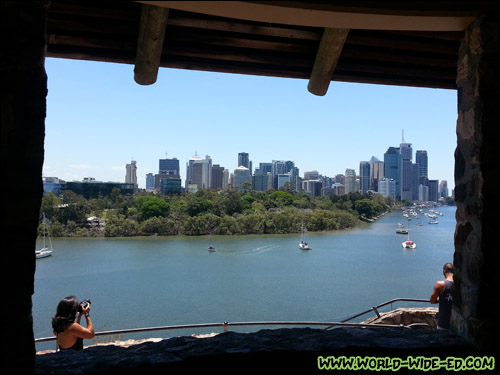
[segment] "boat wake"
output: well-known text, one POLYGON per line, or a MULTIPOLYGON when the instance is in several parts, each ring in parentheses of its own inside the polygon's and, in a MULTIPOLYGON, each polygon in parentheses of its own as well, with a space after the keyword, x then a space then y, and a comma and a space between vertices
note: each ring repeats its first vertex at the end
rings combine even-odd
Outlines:
POLYGON ((264 245, 266 246, 257 247, 257 248, 239 251, 236 253, 239 254, 243 255, 250 254, 257 254, 267 252, 272 250, 280 246, 281 245, 264 245))

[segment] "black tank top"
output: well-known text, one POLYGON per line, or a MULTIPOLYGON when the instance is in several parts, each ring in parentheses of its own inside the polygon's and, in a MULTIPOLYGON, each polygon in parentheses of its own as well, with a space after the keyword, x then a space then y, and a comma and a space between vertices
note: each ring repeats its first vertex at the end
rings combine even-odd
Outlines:
POLYGON ((68 348, 62 348, 59 344, 59 350, 76 350, 74 351, 82 350, 83 348, 83 339, 81 338, 77 338, 76 342, 70 347, 68 348))
POLYGON ((452 308, 453 299, 454 291, 454 283, 445 279, 445 287, 443 293, 439 297, 439 305, 438 326, 439 328, 448 329, 450 328, 450 320, 452 308))

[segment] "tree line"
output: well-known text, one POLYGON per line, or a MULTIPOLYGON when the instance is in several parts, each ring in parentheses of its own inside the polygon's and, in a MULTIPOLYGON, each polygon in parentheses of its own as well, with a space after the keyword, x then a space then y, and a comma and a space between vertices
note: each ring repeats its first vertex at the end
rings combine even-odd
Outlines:
POLYGON ((279 234, 298 233, 303 223, 308 231, 327 231, 351 228, 357 225, 360 219, 370 219, 390 210, 394 203, 390 198, 385 198, 378 194, 369 194, 352 193, 340 196, 311 197, 307 194, 284 191, 247 191, 241 192, 234 190, 214 191, 209 189, 191 193, 165 196, 157 193, 141 192, 136 195, 124 195, 116 188, 109 196, 92 199, 87 199, 71 191, 65 191, 59 196, 48 193, 42 199, 40 223, 45 215, 48 232, 52 237, 91 236, 120 237, 162 235, 189 235, 279 234), (90 223, 88 217, 101 218, 90 223))

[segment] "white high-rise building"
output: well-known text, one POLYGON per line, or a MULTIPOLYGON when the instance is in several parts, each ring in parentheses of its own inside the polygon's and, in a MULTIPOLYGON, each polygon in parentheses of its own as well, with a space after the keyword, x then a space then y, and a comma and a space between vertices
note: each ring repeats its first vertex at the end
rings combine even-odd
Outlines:
POLYGON ((357 191, 356 186, 356 173, 354 169, 346 169, 345 174, 345 192, 346 194, 357 191))
POLYGON ((378 193, 385 197, 390 196, 394 198, 396 198, 396 184, 395 180, 388 178, 381 178, 378 182, 378 193))
POLYGON ((125 181, 126 183, 130 183, 137 184, 137 168, 136 161, 132 160, 131 163, 127 164, 126 165, 126 172, 125 181))
POLYGON ((252 184, 252 178, 249 169, 243 166, 239 166, 239 167, 235 169, 234 174, 233 185, 236 189, 241 191, 248 187, 249 188, 251 188, 252 184))
POLYGON ((187 185, 197 185, 197 189, 206 189, 211 187, 212 169, 212 159, 207 155, 205 159, 200 158, 196 156, 190 159, 187 168, 187 185))

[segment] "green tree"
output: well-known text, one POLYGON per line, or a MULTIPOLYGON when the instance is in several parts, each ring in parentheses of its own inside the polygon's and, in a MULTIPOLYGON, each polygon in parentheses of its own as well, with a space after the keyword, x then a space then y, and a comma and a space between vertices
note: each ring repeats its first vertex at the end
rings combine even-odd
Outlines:
POLYGON ((187 205, 187 211, 190 216, 195 216, 212 212, 212 211, 214 207, 213 203, 209 199, 202 197, 195 197, 189 201, 187 205))
POLYGON ((152 217, 141 223, 140 228, 140 232, 147 234, 169 234, 171 226, 166 218, 162 217, 152 217))
POLYGON ((153 217, 166 217, 169 213, 170 207, 168 203, 164 200, 160 198, 150 196, 143 199, 141 199, 140 207, 138 208, 140 221, 143 221, 153 217))
POLYGON ((58 209, 59 211, 59 205, 61 204, 61 200, 57 196, 50 192, 44 195, 42 199, 40 210, 40 223, 43 219, 43 214, 45 214, 46 219, 52 221, 57 219, 58 209))
POLYGON ((355 201, 354 204, 355 210, 358 212, 360 216, 363 216, 368 218, 372 218, 384 212, 385 208, 380 205, 372 200, 368 199, 360 199, 362 200, 355 201))
POLYGON ((86 220, 90 211, 87 201, 84 197, 68 190, 63 192, 62 197, 62 205, 57 212, 57 218, 61 223, 66 224, 70 221, 74 221, 76 223, 86 223, 86 220))
POLYGON ((277 207, 281 207, 288 206, 292 205, 294 201, 294 197, 291 193, 283 191, 276 191, 269 195, 269 199, 274 202, 277 207))
POLYGON ((135 236, 139 234, 139 227, 138 223, 132 220, 126 219, 121 215, 116 215, 109 219, 106 223, 105 231, 104 235, 107 237, 120 237, 135 236))

